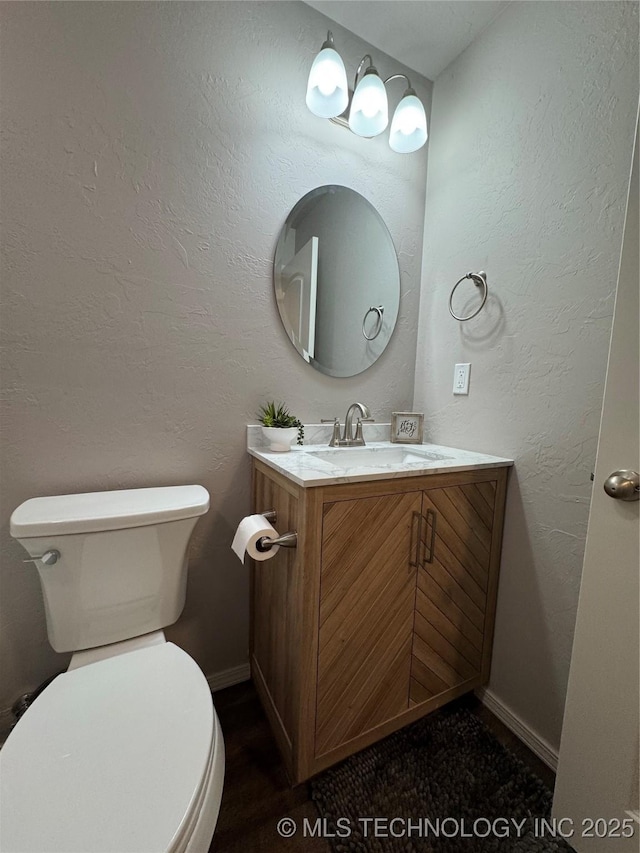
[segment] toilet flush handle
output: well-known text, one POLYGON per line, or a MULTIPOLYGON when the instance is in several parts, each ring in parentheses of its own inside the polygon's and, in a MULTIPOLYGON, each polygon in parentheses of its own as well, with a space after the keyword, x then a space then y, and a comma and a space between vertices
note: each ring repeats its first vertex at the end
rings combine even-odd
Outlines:
POLYGON ((43 555, 22 561, 25 563, 30 563, 41 562, 48 566, 56 564, 59 559, 61 555, 59 551, 55 549, 47 550, 43 555))

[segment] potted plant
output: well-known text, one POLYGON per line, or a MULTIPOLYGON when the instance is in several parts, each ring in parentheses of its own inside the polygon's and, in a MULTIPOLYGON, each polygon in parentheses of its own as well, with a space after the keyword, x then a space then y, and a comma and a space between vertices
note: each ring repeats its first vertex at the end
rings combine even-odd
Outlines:
POLYGON ((297 434, 297 444, 302 446, 304 437, 304 427, 298 418, 290 414, 286 406, 281 403, 276 405, 274 401, 270 401, 261 407, 257 417, 262 426, 262 431, 269 444, 269 450, 275 452, 282 452, 291 450, 291 443, 297 434))

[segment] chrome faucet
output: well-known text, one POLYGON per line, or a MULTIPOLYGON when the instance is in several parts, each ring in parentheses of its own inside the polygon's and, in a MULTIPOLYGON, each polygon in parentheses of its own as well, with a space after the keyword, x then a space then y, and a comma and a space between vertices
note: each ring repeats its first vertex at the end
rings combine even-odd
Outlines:
POLYGON ((362 430, 362 423, 374 421, 370 416, 370 412, 367 406, 361 403, 357 402, 350 405, 346 414, 343 435, 340 439, 340 426, 338 418, 322 421, 323 423, 332 422, 334 426, 332 437, 329 446, 334 447, 342 447, 365 446, 365 443, 362 430), (357 419, 356 427, 354 436, 353 421, 354 412, 359 409, 361 417, 357 419))

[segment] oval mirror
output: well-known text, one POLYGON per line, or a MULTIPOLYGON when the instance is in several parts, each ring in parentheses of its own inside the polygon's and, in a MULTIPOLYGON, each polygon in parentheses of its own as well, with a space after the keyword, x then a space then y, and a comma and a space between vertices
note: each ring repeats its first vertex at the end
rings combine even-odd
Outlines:
POLYGON ((347 377, 361 373, 373 364, 386 348, 395 326, 399 307, 400 281, 398 260, 389 231, 376 209, 360 194, 344 186, 326 185, 309 192, 292 209, 279 236, 274 260, 274 283, 276 300, 282 322, 289 338, 300 355, 317 370, 334 377, 347 377))

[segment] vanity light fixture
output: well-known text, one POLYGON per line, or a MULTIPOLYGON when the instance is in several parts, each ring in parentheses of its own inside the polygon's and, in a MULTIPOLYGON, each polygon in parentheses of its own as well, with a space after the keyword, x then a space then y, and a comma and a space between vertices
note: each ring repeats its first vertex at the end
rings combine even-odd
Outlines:
POLYGON ((353 92, 348 87, 344 63, 335 49, 332 33, 328 31, 327 38, 312 65, 307 88, 306 103, 311 112, 320 117, 327 118, 360 136, 370 138, 381 134, 388 126, 388 102, 386 84, 401 77, 407 81, 407 87, 394 113, 390 128, 389 145, 397 153, 412 153, 422 147, 427 139, 427 125, 424 107, 411 86, 409 78, 404 74, 395 74, 382 81, 369 54, 365 55, 359 63, 354 80, 353 92))

